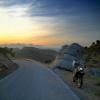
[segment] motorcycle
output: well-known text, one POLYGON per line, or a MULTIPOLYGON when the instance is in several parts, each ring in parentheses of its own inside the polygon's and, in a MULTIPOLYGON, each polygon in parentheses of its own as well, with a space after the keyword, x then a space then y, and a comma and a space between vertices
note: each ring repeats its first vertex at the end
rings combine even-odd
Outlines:
POLYGON ((81 88, 83 86, 83 82, 84 70, 82 67, 79 67, 73 78, 74 81, 79 88, 81 88))

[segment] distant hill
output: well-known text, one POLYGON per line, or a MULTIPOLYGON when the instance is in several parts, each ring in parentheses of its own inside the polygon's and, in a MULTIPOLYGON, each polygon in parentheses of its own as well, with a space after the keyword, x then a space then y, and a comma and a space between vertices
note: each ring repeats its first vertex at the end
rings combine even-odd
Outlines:
POLYGON ((58 53, 54 50, 48 49, 41 49, 34 47, 25 47, 21 49, 16 49, 18 48, 14 49, 15 54, 16 53, 15 57, 16 55, 16 58, 20 58, 33 59, 40 62, 44 63, 48 63, 52 62, 55 58, 57 54, 58 53))

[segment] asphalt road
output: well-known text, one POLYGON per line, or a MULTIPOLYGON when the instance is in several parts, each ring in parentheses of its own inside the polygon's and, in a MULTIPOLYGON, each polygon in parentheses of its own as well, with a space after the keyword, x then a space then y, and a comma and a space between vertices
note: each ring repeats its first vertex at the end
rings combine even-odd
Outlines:
POLYGON ((65 83, 53 72, 49 69, 45 67, 41 64, 37 62, 33 61, 19 60, 21 61, 14 61, 20 66, 17 70, 6 77, 4 79, 0 80, 0 100, 79 100, 79 99, 65 83))

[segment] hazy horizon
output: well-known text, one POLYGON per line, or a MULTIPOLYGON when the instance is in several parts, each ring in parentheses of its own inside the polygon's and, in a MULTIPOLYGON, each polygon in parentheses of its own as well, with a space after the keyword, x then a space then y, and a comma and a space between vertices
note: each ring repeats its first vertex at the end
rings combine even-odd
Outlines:
POLYGON ((88 46, 89 45, 97 40, 100 40, 100 22, 99 24, 100 18, 99 20, 100 14, 100 1, 98 0, 0 0, 0 45, 12 45, 18 46, 18 44, 22 46, 24 45, 33 46, 40 46, 53 47, 57 47, 61 46, 65 44, 78 43, 84 46, 88 46))

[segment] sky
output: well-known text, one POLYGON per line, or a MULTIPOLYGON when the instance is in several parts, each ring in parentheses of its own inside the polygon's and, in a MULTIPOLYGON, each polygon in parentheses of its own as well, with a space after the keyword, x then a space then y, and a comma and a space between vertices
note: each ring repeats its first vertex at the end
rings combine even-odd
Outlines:
POLYGON ((66 44, 70 44, 74 42, 80 43, 82 45, 88 45, 97 40, 100 40, 100 0, 0 0, 0 45, 9 44, 19 44, 47 46, 55 46, 53 47, 60 46, 66 44))

